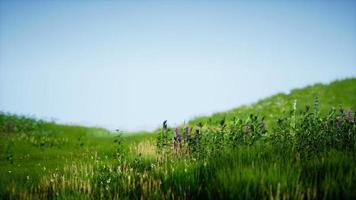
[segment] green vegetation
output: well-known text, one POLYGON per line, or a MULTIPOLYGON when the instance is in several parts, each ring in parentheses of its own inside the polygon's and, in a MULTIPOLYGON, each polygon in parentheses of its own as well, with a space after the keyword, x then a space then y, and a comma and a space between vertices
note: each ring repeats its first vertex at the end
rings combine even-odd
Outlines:
POLYGON ((157 199, 355 199, 356 177, 356 122, 354 109, 356 105, 356 79, 348 79, 325 85, 319 84, 302 89, 294 90, 289 94, 279 94, 260 101, 250 106, 243 106, 234 110, 192 120, 186 126, 170 127, 167 123, 152 133, 127 134, 119 132, 111 133, 103 129, 63 125, 2 113, 0 117, 0 197, 6 199, 157 199))
POLYGON ((314 97, 318 97, 319 101, 320 101, 319 110, 322 114, 325 114, 333 107, 337 108, 342 105, 345 108, 356 108, 356 78, 343 80, 335 81, 327 85, 323 84, 317 84, 300 89, 294 89, 288 94, 280 93, 259 101, 253 104, 239 107, 230 111, 218 113, 211 116, 199 117, 191 121, 190 124, 196 125, 201 122, 207 124, 212 124, 217 125, 222 119, 231 120, 235 117, 246 119, 250 114, 254 114, 266 117, 267 129, 274 125, 282 114, 289 111, 293 106, 295 100, 297 101, 295 109, 300 110, 304 109, 306 105, 312 104, 314 97))

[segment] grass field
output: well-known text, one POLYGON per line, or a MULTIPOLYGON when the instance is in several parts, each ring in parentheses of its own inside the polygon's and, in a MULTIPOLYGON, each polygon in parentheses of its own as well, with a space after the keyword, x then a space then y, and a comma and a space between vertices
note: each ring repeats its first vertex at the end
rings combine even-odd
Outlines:
POLYGON ((255 103, 210 116, 200 117, 178 127, 170 127, 169 123, 152 132, 128 133, 110 132, 105 129, 64 125, 3 113, 0 116, 0 198, 5 199, 356 199, 356 125, 355 121, 356 95, 356 79, 345 79, 327 85, 319 84, 300 89, 296 89, 287 94, 278 94, 255 103))

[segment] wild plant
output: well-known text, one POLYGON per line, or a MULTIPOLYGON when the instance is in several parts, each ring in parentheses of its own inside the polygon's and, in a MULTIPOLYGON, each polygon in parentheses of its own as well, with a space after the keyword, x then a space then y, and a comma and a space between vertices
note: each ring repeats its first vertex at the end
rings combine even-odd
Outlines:
POLYGON ((270 141, 276 152, 282 155, 288 155, 294 146, 294 141, 295 139, 293 134, 294 129, 290 126, 290 118, 286 117, 282 118, 279 118, 275 127, 274 127, 270 136, 270 141))
POLYGON ((183 138, 179 131, 178 127, 176 128, 175 129, 175 136, 173 138, 173 148, 177 154, 180 150, 181 151, 182 148, 183 138))
POLYGON ((245 125, 246 130, 245 128, 246 133, 245 138, 245 143, 249 145, 253 145, 254 144, 267 132, 266 125, 263 116, 261 120, 259 120, 257 115, 255 115, 251 114, 247 120, 246 124, 245 125))
POLYGON ((318 108, 319 102, 315 97, 313 109, 312 109, 307 105, 304 110, 298 116, 295 108, 280 118, 278 120, 270 136, 270 141, 274 147, 275 150, 281 153, 285 153, 289 151, 295 151, 300 156, 304 158, 310 158, 311 156, 315 156, 331 148, 342 150, 355 150, 356 144, 356 132, 354 119, 352 111, 349 111, 346 115, 343 108, 339 107, 338 115, 333 107, 325 117, 321 115, 318 108))
POLYGON ((234 118, 230 127, 230 131, 228 133, 228 142, 232 148, 235 148, 241 145, 243 145, 244 141, 243 125, 243 121, 240 119, 234 118))
POLYGON ((192 144, 192 157, 195 159, 200 159, 205 158, 208 154, 209 143, 210 139, 209 134, 203 133, 203 124, 201 123, 200 122, 197 128, 196 128, 192 144))
POLYGON ((157 151, 158 155, 164 155, 168 153, 169 153, 171 145, 171 138, 170 129, 169 129, 167 124, 167 120, 166 119, 163 123, 162 127, 163 128, 158 131, 156 142, 157 151))
POLYGON ((122 133, 119 133, 114 139, 114 141, 113 141, 116 145, 116 151, 114 155, 114 156, 120 163, 122 160, 122 159, 126 152, 123 145, 123 138, 122 133))
POLYGON ((344 109, 340 107, 338 116, 336 118, 336 129, 334 125, 334 131, 336 132, 337 138, 339 145, 336 147, 339 149, 351 150, 351 151, 356 149, 356 130, 355 117, 355 113, 353 113, 351 109, 346 113, 345 113, 344 109))
POLYGON ((21 116, 10 114, 6 114, 2 112, 0 112, 0 131, 5 133, 24 132, 40 131, 43 129, 44 121, 40 120, 38 120, 28 117, 21 116))

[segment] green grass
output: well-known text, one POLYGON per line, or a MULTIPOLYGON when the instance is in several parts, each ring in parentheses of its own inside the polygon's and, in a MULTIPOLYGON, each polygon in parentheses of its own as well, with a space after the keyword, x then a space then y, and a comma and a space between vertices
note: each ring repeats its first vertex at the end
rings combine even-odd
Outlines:
POLYGON ((318 84, 291 91, 290 94, 278 94, 248 106, 243 106, 232 110, 194 119, 188 123, 193 128, 191 138, 198 129, 201 133, 202 142, 195 144, 184 143, 179 150, 171 149, 173 132, 170 127, 166 130, 168 146, 160 150, 156 145, 163 140, 156 140, 164 129, 158 129, 153 132, 123 133, 110 132, 101 128, 62 125, 4 113, 0 113, 0 199, 163 199, 341 199, 356 199, 356 172, 355 125, 343 119, 342 129, 335 128, 338 120, 338 111, 329 119, 326 114, 333 107, 337 108, 341 105, 347 110, 356 108, 356 79, 346 79, 326 85, 318 84), (261 120, 251 121, 250 114, 265 116, 268 130, 265 135, 260 129, 255 129, 251 132, 245 130, 246 125, 260 126, 261 120), (318 114, 304 112, 305 106, 309 104, 313 110, 314 96, 319 98, 318 114), (236 118, 241 119, 241 129, 234 129, 236 118), (289 113, 296 99, 296 113, 289 113), (284 123, 277 123, 279 118, 284 118, 284 123), (219 125, 224 118, 224 125, 219 125), (323 133, 333 133, 330 136, 323 133), (331 138, 332 144, 327 143, 331 138), (231 140, 236 136, 237 140, 231 140))
POLYGON ((235 117, 246 118, 251 114, 256 114, 260 116, 265 116, 267 122, 268 128, 274 125, 274 123, 279 116, 291 109, 295 100, 297 101, 296 105, 298 110, 304 109, 306 105, 312 106, 314 97, 318 97, 320 103, 319 108, 320 112, 325 114, 329 109, 333 107, 337 108, 341 105, 345 108, 349 109, 353 107, 354 111, 356 107, 356 78, 348 79, 335 81, 329 84, 316 84, 299 89, 293 89, 289 94, 280 93, 261 100, 253 104, 239 107, 229 111, 216 113, 211 116, 207 116, 199 117, 188 122, 193 125, 196 125, 201 122, 211 125, 217 125, 222 119, 231 120, 235 117))

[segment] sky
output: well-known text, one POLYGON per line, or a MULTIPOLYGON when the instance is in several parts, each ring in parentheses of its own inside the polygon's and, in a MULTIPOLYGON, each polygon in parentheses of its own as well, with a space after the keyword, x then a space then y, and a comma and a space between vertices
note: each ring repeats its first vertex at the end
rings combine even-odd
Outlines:
POLYGON ((356 77, 356 1, 339 0, 311 1, 158 1, 83 1, 78 0, 48 1, 41 0, 25 1, 0 0, 0 110, 69 124, 76 124, 132 131, 143 130, 151 130, 160 126, 163 120, 168 120, 169 125, 176 125, 198 116, 231 109, 240 105, 252 103, 271 95, 318 82, 327 83, 337 79, 356 77))

